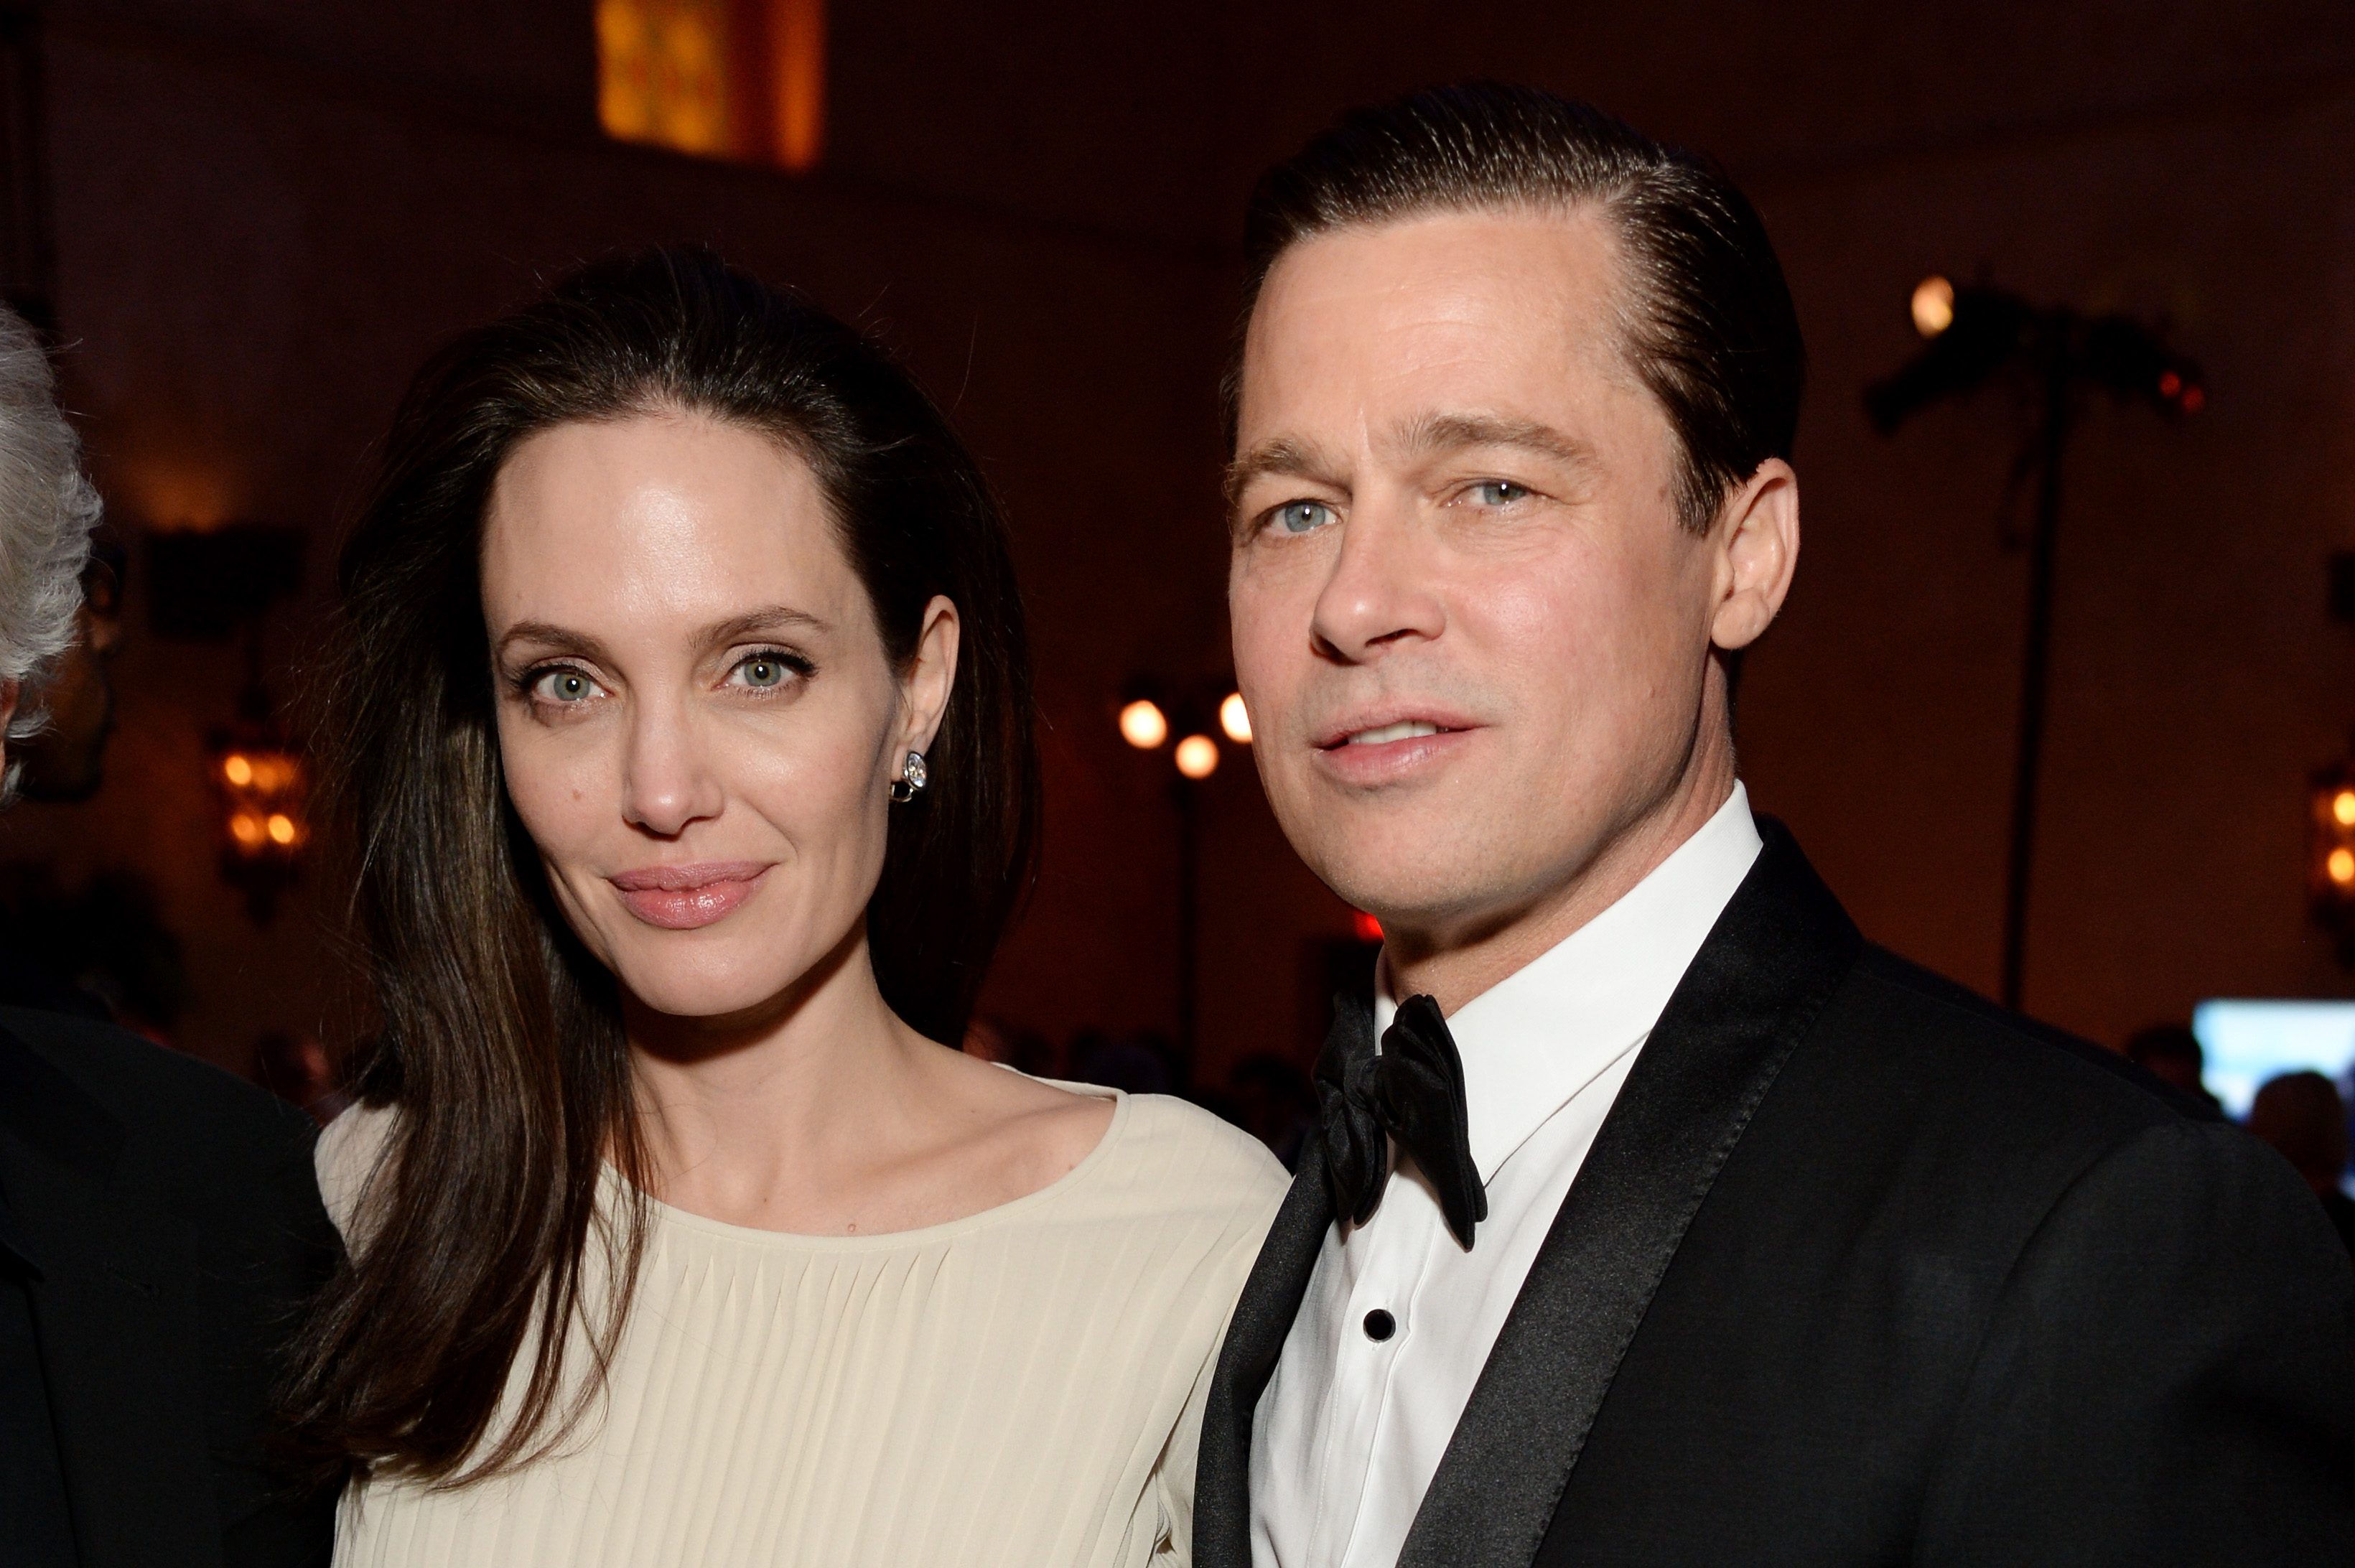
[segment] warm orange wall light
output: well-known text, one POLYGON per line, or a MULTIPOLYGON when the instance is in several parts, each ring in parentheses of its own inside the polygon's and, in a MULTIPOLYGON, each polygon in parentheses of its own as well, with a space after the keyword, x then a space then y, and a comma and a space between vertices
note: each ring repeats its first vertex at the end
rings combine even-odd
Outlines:
POLYGON ((698 155, 739 158, 800 171, 816 166, 824 148, 826 16, 824 0, 597 0, 595 20, 600 65, 600 120, 615 139, 655 144, 698 155))
POLYGON ((826 110, 826 20, 825 0, 767 0, 773 112, 773 157, 787 170, 803 171, 816 167, 823 152, 826 110))

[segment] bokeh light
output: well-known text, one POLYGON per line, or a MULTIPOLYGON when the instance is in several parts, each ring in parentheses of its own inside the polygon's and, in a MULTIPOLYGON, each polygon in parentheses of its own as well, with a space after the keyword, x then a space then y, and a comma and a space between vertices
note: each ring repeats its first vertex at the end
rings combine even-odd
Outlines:
POLYGON ((1221 729, 1230 740, 1238 744, 1250 744, 1253 739, 1248 710, 1239 692, 1228 694, 1220 704, 1219 714, 1221 729))
POLYGON ((1176 765, 1182 775, 1190 780, 1205 779, 1214 773, 1219 763, 1219 752, 1215 743, 1209 736, 1197 734, 1187 737, 1178 743, 1175 754, 1176 765))
POLYGON ((1954 318, 1955 295, 1953 284, 1942 276, 1933 275, 1923 280, 1914 290, 1911 301, 1912 320, 1923 338, 1934 338, 1951 325, 1954 318))
POLYGON ((1167 738, 1169 727, 1167 718, 1156 704, 1148 700, 1140 699, 1127 704, 1119 713, 1119 726, 1122 736, 1132 746, 1141 750, 1150 750, 1160 746, 1167 738))

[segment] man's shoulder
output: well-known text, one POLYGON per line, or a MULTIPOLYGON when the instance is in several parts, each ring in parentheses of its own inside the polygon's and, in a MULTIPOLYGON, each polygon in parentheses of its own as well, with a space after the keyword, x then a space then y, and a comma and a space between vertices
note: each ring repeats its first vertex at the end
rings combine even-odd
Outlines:
POLYGON ((2178 1121, 2216 1122, 2222 1119, 2214 1107, 2182 1094, 2115 1052, 2038 1019, 2009 1010, 1959 984, 1883 948, 1868 945, 1859 955, 1844 998, 1849 1006, 1827 1019, 1836 1027, 1860 1029, 1883 1048, 1898 1047, 1902 1061, 1921 1053, 1914 1065, 1941 1067, 1950 1087, 1985 1097, 1998 1109, 2027 1097, 2048 1103, 2057 1096, 2075 1113, 2126 1132, 2178 1121))
POLYGON ((2154 1129, 2205 1127, 2228 1132, 2214 1109, 2179 1094, 2115 1052, 1988 1001, 1960 985, 1883 949, 1867 946, 1793 1054, 1770 1101, 1812 1124, 1837 1123, 1844 1139, 1859 1147, 1882 1146, 1913 1173, 1965 1181, 1989 1198, 2008 1186, 2021 1185, 2049 1198, 2051 1187, 2154 1129))
POLYGON ((77 1016, 0 1007, 0 1051, 13 1045, 19 1055, 17 1107, 31 1142, 50 1143, 50 1134, 69 1130, 87 1140, 109 1125, 114 1140, 145 1167, 217 1171, 272 1167, 295 1157, 306 1162, 314 1130, 304 1115, 267 1092, 200 1060, 179 1053, 106 1022, 77 1016), (65 1128, 40 1125, 37 1119, 53 1108, 68 1119, 65 1128))

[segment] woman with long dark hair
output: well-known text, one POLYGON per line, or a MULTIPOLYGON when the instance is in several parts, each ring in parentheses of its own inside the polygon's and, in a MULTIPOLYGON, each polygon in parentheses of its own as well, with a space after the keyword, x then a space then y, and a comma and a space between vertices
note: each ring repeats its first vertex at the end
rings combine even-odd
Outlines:
POLYGON ((956 1040, 1031 862, 1039 792, 1021 613, 998 513, 969 455, 909 378, 859 334, 691 249, 591 264, 514 316, 456 340, 415 381, 341 561, 342 613, 326 669, 324 742, 380 1019, 352 1111, 321 1142, 322 1181, 350 1255, 311 1321, 291 1402, 300 1440, 356 1475, 339 1520, 340 1563, 1133 1564, 1186 1552, 1199 1406, 1227 1315, 1284 1186, 1280 1169, 1243 1136, 1175 1101, 1079 1091, 993 1067, 936 1042, 956 1040))

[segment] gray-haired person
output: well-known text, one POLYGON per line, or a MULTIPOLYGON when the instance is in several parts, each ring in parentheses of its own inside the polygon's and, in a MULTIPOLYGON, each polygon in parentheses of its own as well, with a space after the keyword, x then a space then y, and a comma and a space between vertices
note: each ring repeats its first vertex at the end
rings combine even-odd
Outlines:
MULTIPOLYGON (((0 1553, 14 1568, 325 1564, 330 1545, 336 1489, 283 1475, 269 1460, 270 1403, 280 1340, 297 1304, 327 1273, 336 1245, 312 1177, 310 1122, 266 1093, 99 1020, 20 1008, 0 1008, 0 1553)), ((20 318, 0 310, 0 744, 12 786, 23 741, 41 726, 43 682, 72 642, 98 498, 80 470, 78 440, 59 411, 45 351, 20 318)))

